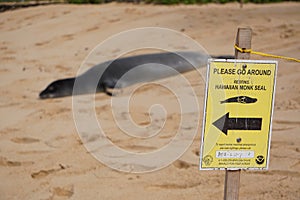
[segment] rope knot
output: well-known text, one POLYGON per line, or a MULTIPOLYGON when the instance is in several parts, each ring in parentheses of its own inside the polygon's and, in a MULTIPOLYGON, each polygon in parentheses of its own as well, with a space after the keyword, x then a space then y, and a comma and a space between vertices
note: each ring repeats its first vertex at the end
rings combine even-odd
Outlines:
POLYGON ((241 48, 236 45, 238 44, 235 44, 235 48, 242 53, 251 53, 252 51, 252 49, 241 48))

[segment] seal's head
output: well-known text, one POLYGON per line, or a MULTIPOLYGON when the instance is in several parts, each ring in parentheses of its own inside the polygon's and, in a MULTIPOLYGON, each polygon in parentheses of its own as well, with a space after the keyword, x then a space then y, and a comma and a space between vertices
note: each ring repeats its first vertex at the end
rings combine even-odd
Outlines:
POLYGON ((51 84, 47 86, 45 90, 42 91, 39 95, 40 99, 55 98, 61 97, 70 96, 72 95, 75 78, 70 78, 68 79, 63 79, 52 82, 51 84))

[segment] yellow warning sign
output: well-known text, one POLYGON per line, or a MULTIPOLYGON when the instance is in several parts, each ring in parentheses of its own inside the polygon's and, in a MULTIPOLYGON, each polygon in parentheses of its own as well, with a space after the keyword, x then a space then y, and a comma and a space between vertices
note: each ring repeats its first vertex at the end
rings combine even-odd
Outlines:
POLYGON ((200 169, 267 169, 268 165, 271 131, 271 124, 273 109, 277 63, 276 61, 235 60, 215 60, 213 59, 209 61, 207 75, 202 139, 200 161, 200 169))

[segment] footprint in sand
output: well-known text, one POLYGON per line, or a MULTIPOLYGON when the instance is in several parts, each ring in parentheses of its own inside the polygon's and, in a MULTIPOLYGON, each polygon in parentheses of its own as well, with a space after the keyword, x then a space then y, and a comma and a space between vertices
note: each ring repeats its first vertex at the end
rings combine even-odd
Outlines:
POLYGON ((1 58, 3 61, 9 61, 17 59, 13 56, 5 56, 1 58))
POLYGON ((114 19, 109 19, 108 22, 111 23, 119 22, 121 19, 120 18, 116 18, 114 19))
POLYGON ((69 68, 66 67, 62 65, 55 65, 55 69, 56 69, 60 72, 65 72, 69 71, 69 68))
POLYGON ((186 189, 190 188, 197 187, 203 183, 200 181, 197 182, 193 182, 195 183, 191 182, 178 184, 170 183, 162 184, 158 185, 154 185, 150 186, 150 188, 154 188, 169 189, 186 189))
POLYGON ((191 167, 193 165, 189 163, 181 160, 178 160, 173 163, 173 164, 176 168, 183 169, 187 169, 191 167))
POLYGON ((96 26, 86 29, 86 32, 96 31, 96 30, 100 29, 99 26, 96 26))
POLYGON ((49 41, 45 41, 43 42, 39 42, 35 43, 35 46, 43 46, 51 42, 49 41))
POLYGON ((193 153, 198 157, 200 156, 200 150, 199 149, 195 149, 194 151, 193 149, 193 153))
POLYGON ((52 169, 50 170, 41 170, 38 172, 33 173, 32 172, 31 177, 35 179, 40 178, 42 178, 48 176, 48 175, 53 173, 57 171, 58 170, 52 169))
POLYGON ((66 34, 62 36, 63 39, 68 40, 73 40, 74 38, 74 34, 66 34))
POLYGON ((74 193, 74 186, 72 185, 67 185, 69 186, 59 187, 55 187, 51 189, 52 195, 53 196, 65 197, 70 198, 74 193))
POLYGON ((31 20, 35 18, 37 18, 45 14, 41 13, 38 13, 36 14, 25 17, 24 16, 24 20, 31 20))
POLYGON ((277 27, 280 31, 281 29, 280 38, 282 38, 282 39, 291 37, 295 35, 295 31, 291 25, 283 24, 276 27, 276 29, 277 27))
POLYGON ((25 144, 36 143, 40 141, 41 140, 33 138, 27 137, 18 137, 16 138, 12 138, 11 141, 15 143, 21 144, 25 144))
POLYGON ((34 164, 34 162, 32 161, 24 161, 22 162, 18 161, 14 161, 8 160, 8 159, 4 157, 0 157, 0 166, 4 166, 13 167, 24 166, 25 164, 25 166, 34 164))
POLYGON ((33 179, 37 179, 42 178, 54 173, 58 172, 67 168, 69 167, 67 166, 65 166, 61 164, 60 165, 59 164, 60 168, 45 170, 41 170, 37 172, 32 173, 31 176, 33 179))
POLYGON ((0 50, 8 50, 8 47, 6 46, 2 46, 1 48, 0 46, 0 50))

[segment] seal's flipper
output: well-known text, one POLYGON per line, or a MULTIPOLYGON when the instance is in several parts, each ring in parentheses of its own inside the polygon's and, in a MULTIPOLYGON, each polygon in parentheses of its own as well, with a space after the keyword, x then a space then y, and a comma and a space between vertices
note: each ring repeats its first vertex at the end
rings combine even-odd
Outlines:
POLYGON ((111 88, 104 87, 104 93, 105 93, 110 96, 114 96, 113 91, 110 91, 111 89, 114 90, 111 88))
POLYGON ((103 92, 104 90, 104 94, 105 93, 110 96, 116 96, 121 93, 122 93, 123 90, 118 88, 104 88, 103 92))
POLYGON ((102 91, 108 95, 111 96, 115 96, 119 94, 121 92, 116 92, 118 91, 122 91, 122 88, 116 87, 110 87, 113 85, 109 85, 101 84, 103 85, 102 87, 102 91))

